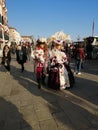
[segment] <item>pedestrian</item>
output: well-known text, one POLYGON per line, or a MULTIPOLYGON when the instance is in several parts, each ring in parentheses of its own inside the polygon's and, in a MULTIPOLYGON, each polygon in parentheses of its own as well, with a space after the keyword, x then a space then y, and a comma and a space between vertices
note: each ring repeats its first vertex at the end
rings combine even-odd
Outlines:
POLYGON ((76 47, 75 51, 75 55, 74 56, 75 60, 75 64, 74 73, 77 74, 81 74, 81 68, 83 68, 83 64, 85 59, 85 52, 82 44, 80 44, 76 47))
POLYGON ((31 47, 29 43, 26 45, 27 56, 27 60, 30 61, 31 53, 31 47))
POLYGON ((47 71, 46 73, 47 68, 46 70, 47 66, 46 63, 47 65, 46 61, 47 63, 47 57, 46 59, 47 55, 47 51, 48 49, 46 43, 41 41, 41 40, 38 39, 34 49, 32 53, 32 57, 34 61, 34 71, 36 75, 36 77, 38 84, 38 88, 40 89, 43 83, 44 86, 45 83, 45 79, 46 75, 47 71))
POLYGON ((11 54, 10 49, 8 45, 5 45, 3 49, 3 54, 1 64, 4 65, 4 66, 6 69, 9 74, 10 72, 10 66, 11 58, 11 54))
POLYGON ((24 63, 26 63, 27 59, 27 57, 24 47, 23 47, 20 45, 18 45, 16 52, 16 58, 17 62, 21 65, 21 72, 25 71, 24 70, 24 63))
POLYGON ((55 89, 59 89, 62 90, 67 88, 70 87, 69 79, 68 77, 68 73, 66 69, 65 64, 69 64, 68 63, 67 57, 65 53, 61 51, 62 45, 62 41, 55 40, 54 43, 54 48, 50 51, 49 58, 49 70, 48 83, 48 87, 55 89))

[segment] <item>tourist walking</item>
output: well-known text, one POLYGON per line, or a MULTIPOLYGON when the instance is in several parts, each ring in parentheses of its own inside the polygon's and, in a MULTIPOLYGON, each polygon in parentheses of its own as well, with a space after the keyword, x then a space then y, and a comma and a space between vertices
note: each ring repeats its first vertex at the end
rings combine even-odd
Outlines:
POLYGON ((83 65, 85 58, 85 52, 82 44, 80 44, 76 47, 75 51, 75 55, 74 56, 75 60, 75 64, 74 73, 77 74, 81 74, 81 69, 83 66, 83 65))
POLYGON ((24 45, 23 47, 20 45, 17 46, 16 54, 16 58, 17 62, 21 65, 21 72, 25 71, 24 70, 24 63, 26 63, 27 59, 26 51, 24 45))
POLYGON ((31 46, 28 42, 28 44, 26 44, 26 48, 27 56, 27 60, 30 61, 31 55, 31 46))
POLYGON ((1 64, 4 65, 5 69, 6 67, 7 72, 10 72, 10 66, 11 58, 11 54, 10 49, 8 45, 5 45, 3 49, 3 54, 1 64))

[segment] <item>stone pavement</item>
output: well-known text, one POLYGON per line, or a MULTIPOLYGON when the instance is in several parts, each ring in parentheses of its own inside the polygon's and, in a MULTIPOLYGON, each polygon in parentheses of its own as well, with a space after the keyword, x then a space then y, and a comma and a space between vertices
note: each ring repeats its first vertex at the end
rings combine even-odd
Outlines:
POLYGON ((92 62, 86 61, 85 66, 81 75, 75 75, 75 78, 76 82, 73 88, 69 89, 70 90, 57 91, 49 89, 44 86, 40 91, 37 87, 37 84, 33 70, 33 65, 32 61, 25 64, 25 70, 22 74, 20 71, 20 67, 15 60, 16 59, 12 59, 11 66, 11 75, 7 73, 4 67, 0 65, 0 130, 98 130, 98 62, 96 61, 92 62))

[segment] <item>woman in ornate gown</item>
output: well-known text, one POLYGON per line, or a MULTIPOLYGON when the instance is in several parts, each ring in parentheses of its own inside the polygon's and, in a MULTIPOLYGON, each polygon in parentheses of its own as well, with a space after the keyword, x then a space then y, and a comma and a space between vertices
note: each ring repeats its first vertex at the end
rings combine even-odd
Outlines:
POLYGON ((67 57, 65 53, 61 51, 62 43, 62 41, 54 41, 54 48, 50 51, 49 58, 49 70, 48 83, 48 87, 55 89, 59 89, 62 90, 68 88, 66 87, 70 87, 69 79, 67 69, 66 71, 65 64, 68 64, 67 57))

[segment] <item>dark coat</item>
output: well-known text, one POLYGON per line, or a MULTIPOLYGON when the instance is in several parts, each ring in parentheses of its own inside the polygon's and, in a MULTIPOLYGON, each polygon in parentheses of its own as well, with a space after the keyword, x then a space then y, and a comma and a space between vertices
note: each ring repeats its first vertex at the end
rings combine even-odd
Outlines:
POLYGON ((27 58, 27 57, 26 53, 22 50, 17 50, 16 53, 16 59, 19 64, 22 64, 26 62, 27 58))
POLYGON ((6 57, 3 49, 3 55, 2 59, 1 64, 5 64, 6 60, 7 62, 11 62, 11 54, 10 49, 8 52, 6 57))

